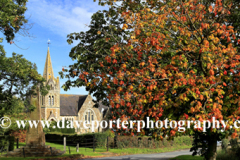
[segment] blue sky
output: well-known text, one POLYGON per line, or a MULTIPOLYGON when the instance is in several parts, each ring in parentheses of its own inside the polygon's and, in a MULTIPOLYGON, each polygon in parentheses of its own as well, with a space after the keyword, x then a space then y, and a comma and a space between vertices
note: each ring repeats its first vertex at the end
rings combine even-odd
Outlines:
MULTIPOLYGON (((24 55, 26 59, 37 65, 39 74, 43 75, 44 66, 47 52, 48 43, 47 45, 48 38, 51 42, 50 47, 50 53, 55 77, 59 76, 57 72, 61 71, 63 66, 67 66, 74 63, 69 56, 69 53, 72 47, 78 43, 71 44, 70 46, 67 42, 67 35, 73 32, 87 31, 89 29, 86 25, 90 24, 92 14, 100 10, 107 9, 107 7, 98 6, 98 2, 93 2, 93 0, 30 0, 27 4, 28 9, 26 13, 26 18, 29 18, 29 23, 34 23, 33 27, 29 31, 30 35, 33 35, 34 38, 24 37, 17 34, 14 41, 19 47, 12 45, 6 43, 6 40, 3 41, 4 48, 7 53, 7 56, 11 56, 13 52, 24 55)), ((79 88, 73 88, 66 92, 61 88, 61 94, 88 94, 84 87, 79 88)), ((64 84, 67 79, 60 79, 60 85, 64 84)), ((1 34, 0 37, 4 37, 1 34)))

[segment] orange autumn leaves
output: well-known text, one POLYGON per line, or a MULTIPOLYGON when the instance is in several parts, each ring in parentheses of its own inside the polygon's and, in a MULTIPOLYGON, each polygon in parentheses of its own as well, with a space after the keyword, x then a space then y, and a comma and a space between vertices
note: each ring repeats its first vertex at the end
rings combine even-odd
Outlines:
MULTIPOLYGON (((107 53, 99 63, 100 67, 95 75, 89 79, 100 78, 104 79, 104 89, 107 88, 107 94, 110 105, 114 109, 112 115, 115 118, 120 118, 125 115, 135 119, 142 119, 146 116, 150 116, 151 119, 156 120, 169 116, 164 114, 164 110, 167 114, 177 115, 181 114, 179 118, 185 117, 194 118, 198 115, 202 118, 209 119, 215 115, 219 120, 238 113, 234 111, 240 107, 239 103, 235 103, 239 98, 238 94, 233 94, 235 88, 239 88, 239 75, 238 71, 240 57, 233 42, 240 41, 236 39, 234 28, 224 23, 218 23, 216 18, 225 14, 230 14, 231 4, 224 7, 220 0, 216 1, 215 5, 206 7, 198 0, 188 0, 184 2, 172 0, 167 3, 163 2, 159 8, 159 12, 154 11, 146 6, 142 9, 138 11, 134 10, 122 10, 121 14, 125 21, 122 27, 123 30, 130 32, 125 42, 116 41, 115 37, 110 38, 115 42, 107 53), (223 108, 230 108, 228 102, 235 105, 235 108, 226 112, 223 108)), ((83 74, 79 77, 84 80, 89 75, 83 74)), ((169 135, 175 135, 175 131, 170 131, 169 135)), ((152 2, 152 8, 156 7, 152 2)))

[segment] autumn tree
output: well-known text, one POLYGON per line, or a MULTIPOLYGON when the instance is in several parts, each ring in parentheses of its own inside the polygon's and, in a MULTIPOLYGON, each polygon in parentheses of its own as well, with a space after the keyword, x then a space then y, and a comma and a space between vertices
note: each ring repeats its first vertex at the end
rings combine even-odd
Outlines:
MULTIPOLYGON (((128 117, 130 119, 144 119, 147 115, 152 121, 163 120, 166 118, 177 120, 198 120, 202 122, 206 120, 212 121, 213 116, 218 120, 229 120, 227 127, 222 133, 222 126, 219 129, 209 128, 204 133, 201 127, 197 128, 193 126, 184 133, 194 135, 194 141, 192 149, 194 156, 200 148, 207 151, 202 153, 207 160, 212 160, 216 159, 216 149, 217 141, 227 137, 230 135, 235 138, 239 129, 229 126, 239 118, 240 109, 239 84, 239 61, 240 57, 239 48, 240 42, 239 37, 239 30, 234 23, 233 17, 239 14, 239 6, 237 1, 229 0, 225 1, 217 0, 213 1, 197 0, 148 0, 145 2, 138 0, 131 0, 121 1, 121 6, 117 6, 116 0, 101 0, 100 4, 108 4, 117 11, 116 15, 120 15, 124 23, 121 28, 120 33, 125 33, 124 36, 114 33, 108 31, 104 32, 103 28, 95 27, 95 32, 88 33, 93 36, 81 38, 69 37, 69 41, 80 38, 81 42, 71 50, 70 57, 79 61, 70 67, 70 70, 62 69, 66 72, 70 72, 65 77, 80 77, 76 80, 68 80, 63 87, 67 89, 72 86, 86 86, 89 91, 95 93, 97 100, 103 100, 112 107, 111 118, 115 119, 128 117), (87 41, 93 37, 92 45, 87 41), (97 37, 100 33, 101 37, 97 37)), ((170 139, 181 134, 177 132, 178 128, 173 129, 169 128, 154 129, 160 131, 170 139)), ((136 129, 127 130, 120 128, 116 131, 128 134, 132 134, 136 133, 136 129)), ((82 35, 76 33, 77 36, 82 35)))

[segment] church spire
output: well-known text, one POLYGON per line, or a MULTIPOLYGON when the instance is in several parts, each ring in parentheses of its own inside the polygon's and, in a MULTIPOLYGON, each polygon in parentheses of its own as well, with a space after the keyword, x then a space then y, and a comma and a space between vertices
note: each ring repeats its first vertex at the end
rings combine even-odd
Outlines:
POLYGON ((47 81, 52 78, 54 78, 53 70, 51 60, 49 49, 49 46, 48 48, 47 55, 45 63, 45 65, 43 74, 43 78, 47 79, 45 80, 47 81))

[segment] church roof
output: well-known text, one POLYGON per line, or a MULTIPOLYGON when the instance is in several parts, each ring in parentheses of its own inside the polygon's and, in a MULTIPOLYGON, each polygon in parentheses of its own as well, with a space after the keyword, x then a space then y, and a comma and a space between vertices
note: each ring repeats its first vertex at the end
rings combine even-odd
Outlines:
POLYGON ((65 94, 60 94, 60 116, 77 116, 78 114, 78 112, 81 108, 88 95, 81 95, 65 94))
POLYGON ((100 112, 101 113, 102 113, 102 109, 104 109, 103 112, 103 118, 105 116, 109 107, 106 106, 102 104, 102 101, 101 101, 97 104, 99 105, 98 108, 100 112))

